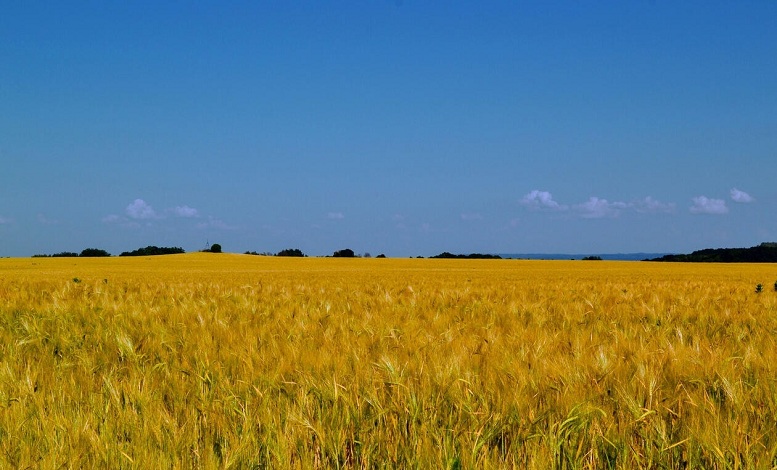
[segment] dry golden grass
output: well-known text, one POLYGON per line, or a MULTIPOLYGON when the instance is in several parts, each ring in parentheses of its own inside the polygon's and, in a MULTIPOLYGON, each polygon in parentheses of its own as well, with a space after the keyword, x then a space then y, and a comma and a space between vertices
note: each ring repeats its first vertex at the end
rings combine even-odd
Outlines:
POLYGON ((564 261, 471 260, 293 259, 235 255, 191 254, 148 258, 0 260, 0 467, 19 468, 632 468, 773 468, 777 463, 777 294, 772 288, 777 272, 774 265, 707 265, 564 261))

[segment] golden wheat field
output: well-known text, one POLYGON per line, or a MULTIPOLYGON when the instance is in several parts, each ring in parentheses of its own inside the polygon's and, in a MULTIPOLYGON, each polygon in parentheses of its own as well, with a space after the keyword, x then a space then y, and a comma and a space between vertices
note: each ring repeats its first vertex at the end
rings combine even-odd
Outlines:
POLYGON ((707 265, 625 262, 393 259, 301 259, 201 253, 140 258, 56 259, 2 259, 0 267, 0 468, 770 468, 777 465, 777 298, 775 265, 707 265))

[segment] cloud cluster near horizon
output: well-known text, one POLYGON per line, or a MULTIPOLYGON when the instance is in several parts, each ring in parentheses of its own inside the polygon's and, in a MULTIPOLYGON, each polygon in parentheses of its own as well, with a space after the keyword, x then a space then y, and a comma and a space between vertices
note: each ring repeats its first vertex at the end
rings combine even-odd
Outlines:
MULTIPOLYGON (((691 213, 698 214, 722 215, 729 213, 729 208, 724 199, 709 198, 705 196, 697 196, 692 199, 693 204, 689 209, 691 213)), ((741 204, 746 204, 755 202, 755 200, 750 194, 733 187, 730 191, 730 197, 732 201, 741 204)))
POLYGON ((177 206, 170 211, 177 217, 184 218, 199 218, 199 213, 197 209, 185 205, 183 206, 177 206))
POLYGON ((690 208, 690 212, 696 214, 704 214, 719 215, 728 213, 729 211, 725 201, 721 199, 715 199, 704 196, 699 196, 692 198, 693 204, 690 208))
MULTIPOLYGON (((589 219, 608 218, 616 218, 626 211, 633 211, 641 213, 675 213, 677 204, 659 201, 650 196, 634 201, 627 202, 621 201, 612 201, 592 195, 587 201, 571 205, 567 205, 557 202, 549 191, 535 189, 526 194, 520 201, 521 205, 532 210, 541 210, 563 212, 567 212, 578 217, 589 219)), ((705 214, 720 215, 728 213, 729 209, 725 200, 703 196, 693 197, 689 211, 694 214, 705 214)), ((755 202, 754 198, 745 192, 733 187, 730 191, 730 196, 733 201, 742 204, 755 202)))
POLYGON ((613 201, 594 196, 589 197, 587 201, 571 205, 561 204, 555 200, 549 191, 537 190, 532 190, 521 199, 520 204, 532 210, 547 210, 561 212, 569 212, 577 216, 590 219, 601 218, 612 218, 617 217, 626 210, 632 210, 643 213, 674 212, 675 204, 658 201, 649 196, 643 199, 631 202, 613 201))
POLYGON ((646 213, 673 213, 676 209, 676 203, 667 203, 656 200, 649 196, 633 203, 633 207, 637 212, 646 213))
POLYGON ((567 210, 567 207, 561 205, 554 200, 552 195, 549 191, 533 190, 521 199, 521 204, 529 208, 534 209, 567 210))
POLYGON ((605 199, 594 197, 590 197, 588 201, 574 206, 573 207, 580 216, 584 218, 594 218, 617 217, 620 215, 623 210, 628 209, 632 206, 631 204, 619 201, 611 202, 605 199))
MULTIPOLYGON (((123 216, 112 214, 105 216, 102 221, 108 224, 118 224, 127 227, 139 227, 141 222, 151 225, 153 221, 161 221, 168 218, 183 219, 202 219, 199 210, 188 205, 180 205, 167 209, 160 213, 155 210, 152 205, 147 202, 143 199, 137 198, 126 207, 123 216)), ((211 216, 209 216, 196 224, 196 228, 213 228, 227 230, 235 228, 218 219, 211 216)))

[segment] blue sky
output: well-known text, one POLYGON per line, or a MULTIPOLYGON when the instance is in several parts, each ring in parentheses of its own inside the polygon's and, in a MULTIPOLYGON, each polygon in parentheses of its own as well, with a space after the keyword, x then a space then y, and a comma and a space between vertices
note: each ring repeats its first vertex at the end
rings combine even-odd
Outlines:
POLYGON ((15 2, 4 5, 0 25, 0 256, 24 256, 97 247, 116 253, 148 245, 180 246, 190 252, 215 241, 231 252, 300 249, 313 256, 344 248, 392 256, 432 255, 441 252, 686 252, 707 247, 750 246, 777 238, 777 2, 642 1, 624 2, 403 2, 15 2))

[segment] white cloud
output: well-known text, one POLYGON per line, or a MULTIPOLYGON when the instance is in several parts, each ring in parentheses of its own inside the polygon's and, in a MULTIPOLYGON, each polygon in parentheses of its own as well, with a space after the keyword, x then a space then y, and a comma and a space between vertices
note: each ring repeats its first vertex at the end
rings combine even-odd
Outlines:
POLYGON ((750 203, 755 201, 755 199, 747 193, 736 188, 732 188, 730 192, 731 199, 738 203, 750 203))
POLYGON ((341 220, 345 218, 344 214, 340 212, 332 212, 328 213, 327 218, 333 220, 341 220))
POLYGON ((12 220, 4 217, 0 216, 0 225, 3 225, 12 223, 12 220))
POLYGON ((521 204, 532 209, 542 209, 563 210, 567 207, 559 204, 554 200, 550 192, 537 190, 533 190, 524 196, 521 201, 521 204))
POLYGON ((635 209, 639 212, 656 213, 671 213, 675 211, 676 205, 673 203, 666 203, 656 200, 649 196, 641 200, 637 201, 634 205, 635 209))
POLYGON ((178 206, 172 209, 173 214, 178 217, 185 218, 195 218, 199 217, 199 213, 197 209, 185 205, 183 206, 178 206))
POLYGON ((690 208, 690 213, 701 214, 710 214, 719 215, 728 213, 729 210, 724 200, 720 199, 711 199, 704 196, 693 197, 693 204, 690 208))
POLYGON ((136 229, 141 227, 141 223, 135 220, 129 219, 127 217, 111 214, 102 218, 101 221, 106 224, 110 224, 117 225, 124 228, 136 229))
POLYGON ((581 217, 586 218, 593 218, 616 217, 620 215, 621 211, 630 207, 630 204, 622 202, 612 202, 596 197, 590 197, 589 200, 574 207, 580 212, 581 217))
POLYGON ((142 220, 147 219, 153 219, 157 218, 157 215, 153 208, 142 199, 137 199, 127 206, 126 213, 130 218, 142 220))

